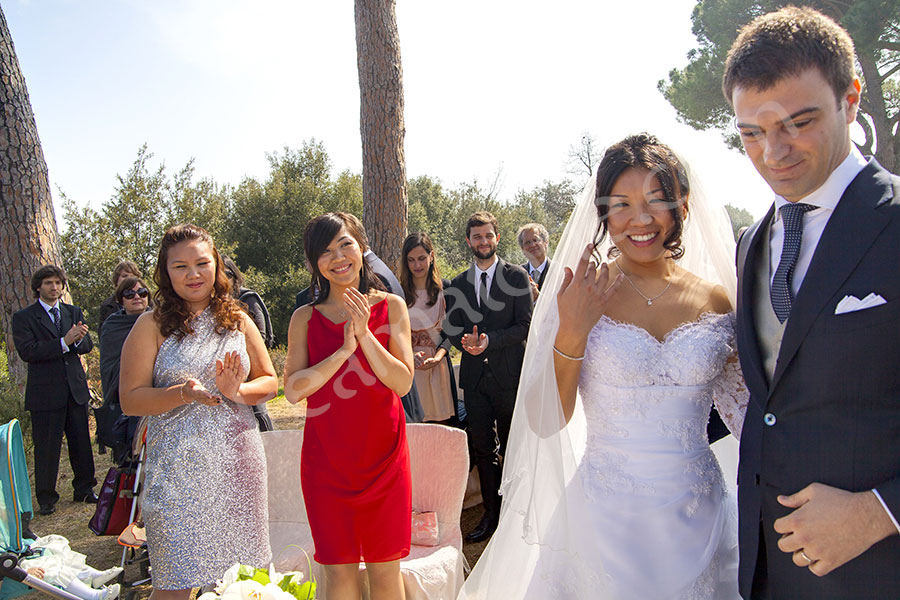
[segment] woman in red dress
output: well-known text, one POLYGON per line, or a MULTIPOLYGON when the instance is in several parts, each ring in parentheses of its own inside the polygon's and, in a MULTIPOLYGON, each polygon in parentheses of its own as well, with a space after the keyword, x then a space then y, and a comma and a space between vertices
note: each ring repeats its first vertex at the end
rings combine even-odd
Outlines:
POLYGON ((414 370, 408 311, 402 298, 387 293, 364 259, 365 239, 361 222, 354 215, 339 212, 325 214, 309 222, 304 235, 305 253, 320 294, 312 303, 296 310, 291 318, 285 372, 285 396, 292 403, 308 399, 301 464, 301 482, 315 548, 315 560, 325 567, 328 599, 359 598, 358 562, 365 561, 372 599, 402 599, 404 594, 398 561, 409 554, 411 534, 411 482, 404 413, 399 398, 411 388, 414 370))

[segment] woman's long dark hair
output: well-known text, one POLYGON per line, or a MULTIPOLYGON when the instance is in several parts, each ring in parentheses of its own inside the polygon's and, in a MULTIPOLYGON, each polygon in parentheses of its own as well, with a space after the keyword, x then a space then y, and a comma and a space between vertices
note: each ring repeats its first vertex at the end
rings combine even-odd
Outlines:
MULTIPOLYGON (((367 238, 362 224, 357 217, 351 214, 342 212, 331 212, 312 219, 306 226, 304 234, 304 250, 310 267, 312 279, 311 285, 317 285, 319 292, 310 304, 315 305, 324 301, 330 293, 330 283, 319 270, 317 263, 319 258, 335 238, 342 227, 346 227, 351 236, 355 239, 364 255, 368 248, 367 238)), ((363 256, 360 272, 359 290, 364 294, 368 294, 371 289, 386 291, 383 283, 374 273, 363 256)))
POLYGON ((214 288, 210 300, 210 307, 216 323, 216 331, 222 333, 226 330, 238 330, 242 325, 242 311, 231 293, 231 284, 224 272, 223 262, 210 234, 204 228, 191 224, 182 224, 169 227, 162 240, 154 273, 154 278, 157 288, 153 295, 155 306, 153 317, 159 325, 161 334, 166 337, 173 335, 180 339, 194 331, 191 323, 193 316, 186 301, 175 292, 168 273, 167 264, 170 249, 178 243, 189 241, 201 241, 208 244, 215 259, 215 273, 214 288))
POLYGON ((406 299, 407 306, 412 307, 416 299, 416 290, 412 275, 407 262, 408 254, 417 247, 421 247, 432 256, 426 280, 426 288, 428 296, 427 306, 433 306, 438 299, 443 287, 438 267, 434 258, 434 246, 429 236, 423 232, 417 232, 411 234, 404 240, 401 255, 400 275, 399 279, 406 299))
MULTIPOLYGON (((641 168, 649 170, 659 181, 675 225, 662 244, 670 253, 671 258, 678 260, 685 252, 681 246, 683 227, 682 207, 687 210, 687 199, 690 192, 687 171, 673 151, 654 136, 646 133, 641 133, 626 138, 608 148, 599 164, 597 173, 595 202, 600 222, 594 241, 595 248, 604 240, 608 232, 608 218, 610 194, 618 178, 629 168, 641 168)), ((609 250, 611 255, 618 255, 618 250, 614 247, 609 250)))

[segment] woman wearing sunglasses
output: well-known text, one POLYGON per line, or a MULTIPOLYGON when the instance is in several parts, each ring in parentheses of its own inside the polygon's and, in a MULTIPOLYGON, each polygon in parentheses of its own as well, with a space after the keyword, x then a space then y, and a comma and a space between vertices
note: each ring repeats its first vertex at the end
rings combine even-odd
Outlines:
POLYGON ((138 277, 129 276, 120 280, 115 293, 115 300, 123 308, 109 316, 104 322, 100 335, 100 366, 104 403, 103 409, 109 415, 110 431, 106 432, 106 439, 110 439, 113 452, 113 460, 119 464, 126 455, 131 444, 124 427, 120 433, 115 425, 122 413, 119 403, 119 376, 121 352, 126 338, 138 317, 150 307, 150 292, 145 282, 138 277))

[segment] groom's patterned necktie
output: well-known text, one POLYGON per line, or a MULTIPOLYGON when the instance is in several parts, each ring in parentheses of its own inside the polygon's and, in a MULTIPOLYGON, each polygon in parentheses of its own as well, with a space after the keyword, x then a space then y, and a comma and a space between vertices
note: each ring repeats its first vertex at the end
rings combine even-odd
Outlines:
POLYGON ((792 278, 801 245, 803 216, 806 212, 813 210, 818 207, 812 205, 800 203, 790 203, 780 208, 781 217, 784 223, 784 233, 783 246, 779 264, 775 273, 770 290, 770 299, 775 313, 781 324, 786 321, 790 313, 793 299, 792 284, 792 278))
POLYGON ((55 306, 50 308, 50 312, 52 313, 53 319, 54 324, 60 336, 62 337, 62 330, 59 309, 55 306))

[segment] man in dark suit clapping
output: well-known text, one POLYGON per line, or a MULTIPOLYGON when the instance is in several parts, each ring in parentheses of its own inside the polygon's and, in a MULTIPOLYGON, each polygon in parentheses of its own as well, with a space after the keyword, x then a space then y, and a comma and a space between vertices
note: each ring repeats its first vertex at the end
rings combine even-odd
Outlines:
POLYGON ((43 515, 52 514, 59 498, 56 488, 63 433, 66 437, 73 474, 74 502, 96 503, 94 465, 89 433, 87 407, 90 397, 85 374, 79 355, 88 353, 93 348, 81 308, 59 302, 66 286, 66 275, 61 267, 45 264, 32 275, 31 287, 38 301, 12 315, 12 328, 15 347, 21 359, 29 365, 24 407, 31 413, 35 471, 35 493, 43 515))
POLYGON ((479 525, 465 537, 467 542, 479 542, 489 538, 497 527, 500 508, 500 456, 505 452, 533 307, 529 278, 522 267, 507 263, 495 255, 499 238, 496 218, 488 212, 477 212, 469 218, 466 228, 466 238, 475 258, 473 265, 454 279, 444 293, 451 297, 444 328, 452 343, 462 351, 459 386, 464 390, 473 458, 479 474, 485 513, 479 525))

